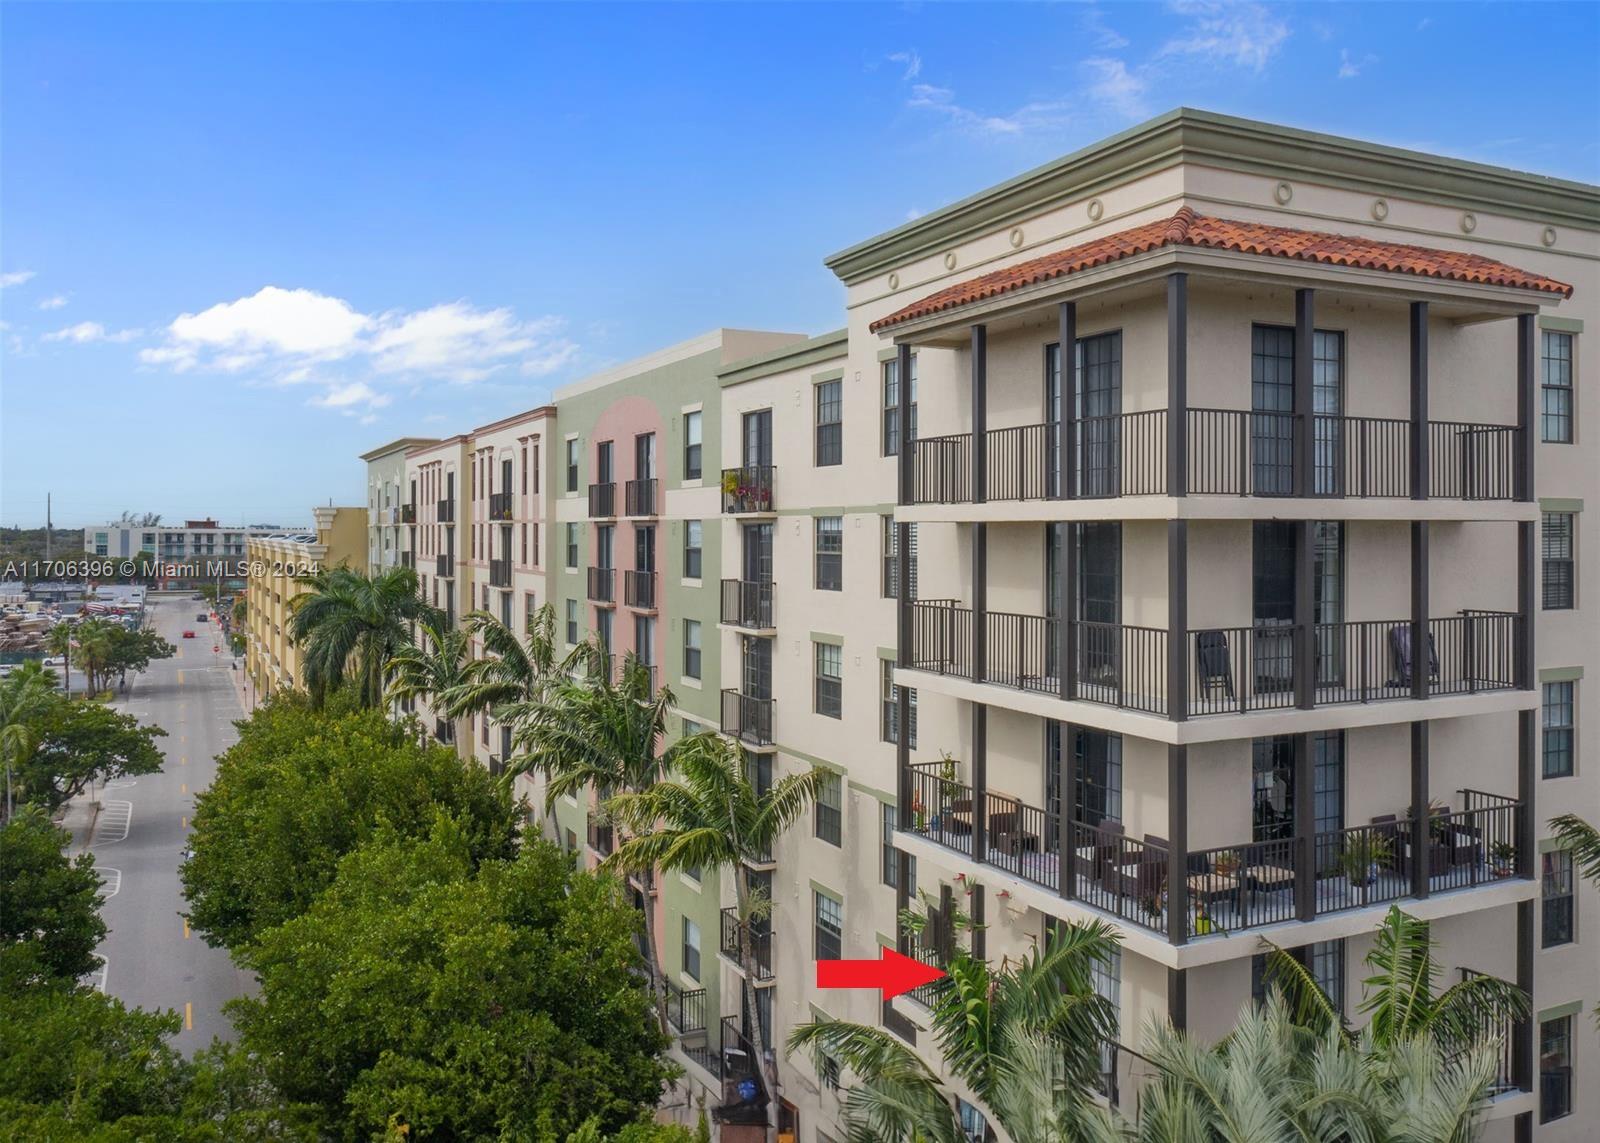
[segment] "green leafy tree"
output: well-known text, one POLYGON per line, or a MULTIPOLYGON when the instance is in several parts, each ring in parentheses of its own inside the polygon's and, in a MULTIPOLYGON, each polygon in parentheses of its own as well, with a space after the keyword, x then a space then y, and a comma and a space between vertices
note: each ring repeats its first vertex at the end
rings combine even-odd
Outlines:
POLYGON ((56 675, 35 663, 28 663, 0 681, 0 762, 4 768, 5 790, 4 811, 7 818, 11 817, 15 805, 14 782, 16 774, 31 757, 38 744, 37 723, 49 709, 62 700, 55 692, 56 675))
POLYGON ((467 834, 469 854, 476 860, 509 856, 515 845, 516 818, 509 794, 480 767, 465 767, 449 749, 420 744, 378 710, 356 709, 354 695, 342 697, 315 711, 304 694, 276 694, 240 724, 240 740, 221 755, 213 784, 197 798, 191 843, 193 852, 181 871, 192 926, 211 942, 237 950, 267 928, 300 915, 333 879, 339 859, 376 834, 381 826, 408 838, 426 836, 438 811, 458 816, 467 834))
POLYGON ((72 982, 94 970, 100 962, 93 952, 108 930, 99 915, 101 880, 88 853, 71 861, 64 852, 71 835, 54 825, 38 807, 25 807, 0 829, 0 990, 7 992, 53 980, 72 982))
POLYGON ((109 648, 103 672, 108 682, 111 675, 125 676, 129 673, 138 674, 146 670, 152 661, 174 657, 176 650, 174 646, 149 627, 127 628, 111 623, 109 633, 109 648))
POLYGON ((467 629, 481 642, 485 655, 467 662, 462 681, 446 695, 452 718, 490 711, 503 723, 516 724, 531 718, 554 687, 568 676, 567 659, 558 652, 556 611, 548 602, 529 617, 527 634, 521 638, 492 614, 480 611, 470 613, 466 618, 467 629))
MULTIPOLYGON (((783 777, 760 794, 748 777, 739 750, 718 734, 707 732, 681 738, 667 753, 664 776, 646 787, 612 796, 608 804, 615 819, 631 833, 606 861, 609 866, 638 875, 658 869, 669 872, 697 868, 717 874, 732 870, 739 919, 739 953, 746 1009, 752 1016, 757 1044, 771 1042, 752 984, 757 975, 751 923, 762 904, 753 900, 744 866, 766 860, 776 842, 812 804, 827 772, 819 769, 783 777)), ((776 1062, 763 1060, 762 1071, 768 1098, 769 1131, 776 1131, 776 1062)))
MULTIPOLYGON (((1093 988, 1092 968, 1112 956, 1117 940, 1108 924, 1072 924, 1050 933, 1043 946, 997 968, 962 953, 950 961, 948 980, 933 997, 932 1020, 936 1044, 946 1066, 1013 1138, 1038 1143, 1075 1143, 1117 1138, 1115 1122, 1090 1096, 1100 1071, 1102 1045, 1116 1037, 1114 1009, 1093 988)), ((836 1060, 861 1080, 846 1095, 845 1112, 852 1143, 955 1143, 964 1139, 953 1093, 909 1046, 881 1028, 840 1021, 822 1021, 795 1029, 789 1047, 836 1060)))
POLYGON ((301 646, 305 681, 315 705, 321 705, 327 693, 350 681, 362 705, 375 708, 383 705, 386 666, 400 649, 411 644, 411 622, 427 618, 432 609, 419 598, 416 572, 407 566, 390 569, 372 577, 341 567, 325 569, 311 578, 309 590, 293 598, 290 637, 301 646))
POLYGON ((451 740, 459 752, 470 755, 470 739, 460 731, 459 716, 450 710, 448 696, 466 680, 465 670, 469 662, 469 634, 465 629, 446 629, 443 614, 434 613, 420 624, 421 644, 406 644, 398 649, 388 663, 388 673, 391 679, 386 696, 391 701, 403 701, 421 697, 432 701, 450 725, 451 740))
POLYGON ((97 694, 103 689, 105 678, 114 653, 113 648, 114 632, 122 630, 119 626, 101 618, 91 618, 82 621, 75 627, 74 636, 76 657, 80 670, 85 676, 87 693, 91 695, 97 694))
MULTIPOLYGON (((1571 814, 1562 814, 1549 819, 1556 841, 1571 853, 1574 867, 1578 874, 1596 887, 1600 887, 1600 831, 1581 817, 1571 814)), ((1600 1024, 1600 1004, 1593 1010, 1596 1021, 1600 1024)))
POLYGON ((160 727, 141 725, 137 718, 95 703, 62 700, 49 705, 33 721, 38 741, 29 759, 19 768, 19 785, 26 797, 52 811, 88 788, 91 783, 159 772, 165 760, 156 740, 167 735, 160 727))
POLYGON ((65 689, 69 696, 71 691, 70 682, 71 657, 73 646, 73 631, 71 625, 63 622, 53 625, 46 634, 45 647, 51 655, 63 657, 63 677, 66 684, 65 689))
POLYGON ((416 1139, 563 1139, 593 1117, 602 1132, 617 1131, 654 1106, 673 1069, 660 1057, 667 1041, 654 1027, 633 941, 638 919, 611 877, 577 872, 554 844, 531 839, 514 859, 476 863, 463 827, 441 811, 428 837, 416 839, 388 831, 345 858, 332 885, 300 916, 263 933, 242 959, 260 978, 261 995, 229 1005, 244 1044, 266 1061, 268 1076, 287 1097, 321 1107, 331 1135, 352 1140, 399 1132, 416 1139))

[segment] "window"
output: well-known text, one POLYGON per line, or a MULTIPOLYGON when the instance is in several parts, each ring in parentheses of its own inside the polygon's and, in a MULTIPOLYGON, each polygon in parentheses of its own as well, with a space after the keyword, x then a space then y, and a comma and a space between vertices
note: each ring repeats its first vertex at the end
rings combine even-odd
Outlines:
MULTIPOLYGON (((898 360, 889 360, 883 364, 882 375, 883 406, 882 429, 883 456, 897 455, 900 447, 899 410, 898 360)), ((909 439, 914 441, 916 437, 917 421, 917 356, 912 354, 910 361, 910 412, 909 439)))
POLYGON ((836 466, 842 464, 842 380, 832 380, 815 385, 816 428, 815 457, 815 466, 836 466))
POLYGON ((694 411, 684 414, 684 480, 700 479, 702 475, 702 411, 694 411))
POLYGON ((840 846, 842 834, 842 798, 843 782, 839 774, 829 772, 822 777, 814 807, 814 836, 835 846, 840 846))
POLYGON ((842 717, 842 649, 838 644, 816 643, 815 648, 815 662, 816 668, 814 702, 815 713, 837 719, 842 717))
MULTIPOLYGON (((898 528, 892 515, 887 514, 882 517, 883 547, 883 573, 882 598, 897 598, 899 570, 898 551, 898 528)), ((907 526, 909 533, 909 553, 910 599, 916 599, 918 570, 917 553, 917 525, 913 522, 907 526)))
POLYGON ((814 891, 814 960, 836 960, 842 957, 842 902, 820 891, 814 891))
POLYGON ((1542 385, 1541 440, 1547 443, 1573 443, 1573 334, 1546 330, 1542 332, 1542 385))
MULTIPOLYGON (((893 836, 898 818, 897 807, 892 803, 881 803, 882 844, 880 877, 883 884, 892 887, 899 887, 899 853, 893 845, 893 836)), ((916 893, 916 860, 914 856, 909 856, 910 883, 906 889, 912 898, 916 893)))
POLYGON ((700 963, 701 935, 698 925, 688 917, 682 917, 682 961, 683 973, 698 982, 700 978, 701 967, 700 963))
POLYGON ((683 673, 685 677, 697 680, 701 678, 702 663, 701 632, 701 624, 700 620, 684 619, 684 650, 683 673))
POLYGON ((565 525, 566 531, 566 567, 573 570, 577 569, 579 558, 579 524, 569 522, 565 525))
MULTIPOLYGON (((895 662, 881 659, 881 676, 883 713, 881 729, 882 741, 893 744, 898 744, 899 722, 899 712, 893 677, 895 662)), ((917 744, 917 689, 907 688, 909 692, 909 735, 908 748, 914 750, 917 744)))
POLYGON ((566 614, 565 618, 566 642, 570 645, 576 645, 579 639, 578 602, 573 599, 566 599, 565 604, 566 614))
POLYGON ((683 577, 691 579, 700 579, 702 575, 703 535, 703 525, 701 520, 685 520, 684 527, 683 577))
POLYGON ((1544 778, 1571 777, 1574 772, 1574 684, 1571 680, 1543 684, 1542 712, 1543 732, 1542 750, 1544 778))
POLYGON ((843 544, 842 517, 817 517, 815 521, 815 587, 819 590, 842 591, 842 550, 843 544))
MULTIPOLYGON (((636 657, 641 664, 648 667, 653 667, 656 661, 654 655, 656 628, 656 621, 654 617, 641 615, 634 618, 634 648, 636 657)), ((655 678, 652 670, 652 690, 654 687, 655 678)))
POLYGON ((977 1108, 958 1097, 957 1102, 962 1135, 972 1143, 989 1143, 989 1130, 985 1116, 977 1108))
POLYGON ((1575 902, 1572 853, 1566 849, 1557 849, 1542 854, 1541 900, 1542 904, 1542 948, 1550 948, 1571 943, 1574 939, 1574 920, 1575 902))
POLYGON ((1343 939, 1311 943, 1306 950, 1306 962, 1313 978, 1332 1003, 1335 1011, 1342 1016, 1345 1012, 1345 945, 1343 939))
MULTIPOLYGON (((1121 1014, 1120 993, 1121 989, 1122 957, 1120 948, 1113 947, 1105 959, 1094 961, 1091 965, 1091 983, 1095 993, 1107 1002, 1113 1014, 1113 1027, 1120 1029, 1121 1014)), ((1115 1043, 1107 1042, 1101 1045, 1100 1056, 1103 1090, 1109 1094, 1114 1076, 1117 1049, 1115 1043)))
POLYGON ((538 609, 535 593, 527 591, 524 595, 524 631, 530 630, 538 609))
POLYGON ((1572 1016, 1566 1015, 1554 1019, 1542 1021, 1540 1025, 1540 1122, 1545 1123, 1570 1115, 1573 1109, 1572 1016))
POLYGON ((566 453, 566 491, 570 493, 578 492, 579 485, 579 441, 575 438, 570 438, 565 441, 566 453))
POLYGON ((818 1080, 825 1089, 837 1092, 841 1086, 841 1071, 839 1062, 832 1056, 819 1051, 818 1060, 818 1080))
POLYGON ((1574 608, 1574 514, 1567 512, 1545 512, 1543 516, 1542 567, 1543 609, 1550 610, 1570 609, 1574 608))
MULTIPOLYGON (((1096 827, 1104 822, 1120 822, 1122 807, 1122 739, 1120 735, 1103 731, 1074 727, 1070 747, 1075 751, 1077 778, 1072 807, 1073 820, 1096 827)), ((1052 813, 1058 812, 1059 798, 1060 751, 1062 747, 1062 726, 1052 720, 1046 724, 1046 787, 1047 807, 1052 813)))
POLYGON ((700 733, 703 728, 699 722, 686 718, 682 718, 682 736, 687 737, 700 733))

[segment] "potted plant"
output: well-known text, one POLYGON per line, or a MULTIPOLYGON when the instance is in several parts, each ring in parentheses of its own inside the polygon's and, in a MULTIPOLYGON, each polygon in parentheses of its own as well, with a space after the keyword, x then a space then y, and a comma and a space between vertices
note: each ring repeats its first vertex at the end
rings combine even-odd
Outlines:
POLYGON ((740 492, 739 479, 737 469, 724 472, 721 482, 721 489, 726 503, 731 507, 736 506, 736 500, 740 492))
POLYGON ((1153 919, 1158 918, 1162 909, 1162 901, 1160 895, 1155 893, 1149 893, 1140 899, 1140 905, 1147 916, 1153 919))
POLYGON ((952 755, 947 751, 941 751, 939 776, 943 782, 954 784, 957 779, 957 764, 952 755))
POLYGON ((1205 935, 1213 932, 1213 924, 1206 911, 1205 907, 1203 903, 1196 905, 1193 929, 1195 935, 1205 935))
POLYGON ((1375 882, 1381 870, 1392 859, 1392 851, 1389 841, 1380 835, 1363 832, 1347 836, 1343 850, 1340 855, 1339 863, 1352 885, 1367 887, 1375 882))
POLYGON ((1230 877, 1237 873, 1240 867, 1240 858, 1238 852, 1229 850, 1218 853, 1214 860, 1214 869, 1217 874, 1230 877))
POLYGON ((1490 846, 1491 868, 1494 875, 1499 878, 1510 877, 1514 871, 1517 854, 1517 848, 1512 842, 1505 840, 1497 840, 1490 846))

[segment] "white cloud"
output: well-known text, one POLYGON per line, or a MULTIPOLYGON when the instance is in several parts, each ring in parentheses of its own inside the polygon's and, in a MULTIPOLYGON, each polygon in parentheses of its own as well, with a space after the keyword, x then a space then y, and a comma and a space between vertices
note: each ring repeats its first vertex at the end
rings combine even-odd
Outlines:
POLYGON ((1377 62, 1378 57, 1370 53, 1365 54, 1360 60, 1352 59, 1348 49, 1340 49, 1340 62, 1336 77, 1342 80, 1355 78, 1361 75, 1363 69, 1372 64, 1377 62))
POLYGON ((1171 0, 1170 9, 1178 15, 1190 17, 1188 25, 1175 37, 1165 43, 1158 55, 1192 55, 1214 63, 1224 63, 1261 72, 1291 34, 1285 21, 1260 4, 1230 0, 1171 0))
POLYGON ((68 304, 68 298, 64 295, 55 295, 44 299, 38 303, 38 309, 44 311, 48 311, 61 308, 68 304))
POLYGON ((973 134, 989 136, 1015 136, 1038 128, 1057 125, 1063 120, 1071 104, 1058 101, 1043 101, 1026 104, 1007 115, 986 114, 957 103, 953 89, 930 84, 918 83, 911 85, 907 106, 914 109, 930 111, 944 116, 951 125, 973 134))
POLYGON ((560 324, 550 319, 520 323, 509 308, 479 311, 459 301, 408 314, 384 315, 369 345, 376 368, 382 372, 419 372, 442 376, 459 383, 481 379, 513 359, 527 355, 523 367, 549 353, 549 347, 540 343, 560 324))
POLYGON ((1128 39, 1119 32, 1105 23, 1104 14, 1098 7, 1088 6, 1083 11, 1081 21, 1084 32, 1092 41, 1092 45, 1095 49, 1103 51, 1115 51, 1127 47, 1129 43, 1128 39))
POLYGON ((1145 79, 1128 69, 1125 61, 1115 58, 1089 58, 1082 65, 1090 77, 1087 91, 1090 98, 1127 118, 1139 118, 1145 115, 1144 95, 1147 85, 1145 79))
POLYGON ((23 270, 0 273, 0 288, 4 288, 23 284, 37 275, 31 270, 23 270))
POLYGON ((144 364, 154 366, 169 366, 176 372, 187 372, 197 364, 196 352, 191 348, 179 346, 144 348, 139 353, 139 359, 144 364))
POLYGON ((330 386, 323 394, 311 398, 308 403, 317 407, 338 410, 354 410, 364 407, 368 409, 384 407, 391 402, 390 396, 376 391, 364 382, 357 382, 330 386))
POLYGON ((902 81, 910 81, 920 76, 922 61, 919 53, 913 49, 890 54, 887 58, 891 62, 903 65, 902 81))
POLYGON ((218 350, 263 351, 330 358, 341 357, 355 350, 358 337, 371 325, 371 319, 357 312, 346 301, 304 289, 287 290, 269 285, 252 296, 213 306, 198 314, 183 314, 172 322, 169 331, 175 343, 218 350))
POLYGON ((143 331, 136 329, 128 329, 109 333, 100 322, 84 321, 43 335, 43 341, 58 342, 70 341, 79 344, 102 341, 122 343, 140 337, 143 331))

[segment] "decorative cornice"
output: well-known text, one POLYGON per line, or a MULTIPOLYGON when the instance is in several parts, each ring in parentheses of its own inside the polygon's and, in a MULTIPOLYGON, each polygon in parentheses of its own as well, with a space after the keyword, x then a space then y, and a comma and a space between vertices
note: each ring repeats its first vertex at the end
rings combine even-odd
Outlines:
POLYGON ((845 355, 848 347, 848 329, 839 329, 787 345, 775 350, 731 363, 718 370, 719 385, 726 387, 836 359, 845 355))

